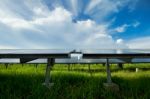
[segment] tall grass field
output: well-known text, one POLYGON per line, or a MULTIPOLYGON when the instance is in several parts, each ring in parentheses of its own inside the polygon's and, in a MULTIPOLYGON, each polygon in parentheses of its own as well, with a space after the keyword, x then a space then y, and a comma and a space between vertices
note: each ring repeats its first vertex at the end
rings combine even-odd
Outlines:
POLYGON ((106 81, 106 75, 105 68, 107 67, 100 65, 102 64, 95 64, 91 65, 77 64, 75 65, 73 64, 69 66, 64 64, 56 64, 56 65, 52 67, 51 76, 51 81, 55 84, 49 89, 41 84, 44 82, 45 76, 45 72, 46 64, 39 64, 37 68, 34 64, 23 64, 25 65, 17 64, 11 64, 6 68, 5 64, 0 64, 0 99, 150 99, 150 64, 126 64, 124 65, 124 69, 119 69, 116 64, 111 65, 112 79, 113 82, 119 85, 120 90, 117 92, 109 91, 104 89, 103 85, 106 81), (135 72, 136 68, 140 68, 138 72, 135 72))

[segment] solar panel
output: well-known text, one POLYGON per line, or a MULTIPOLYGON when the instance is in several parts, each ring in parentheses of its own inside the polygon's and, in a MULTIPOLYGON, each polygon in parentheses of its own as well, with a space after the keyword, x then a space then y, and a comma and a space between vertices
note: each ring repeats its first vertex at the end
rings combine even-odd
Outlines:
POLYGON ((45 54, 58 53, 58 54, 61 53, 68 53, 72 50, 62 49, 1 49, 0 52, 0 54, 45 54))
POLYGON ((142 54, 146 53, 150 53, 150 49, 94 49, 88 50, 90 49, 86 49, 82 50, 83 53, 87 53, 87 54, 91 53, 92 55, 92 53, 96 54, 94 53, 99 54, 137 54, 142 53, 140 54, 144 53, 142 54))
POLYGON ((18 59, 0 59, 0 63, 20 63, 20 60, 18 59))
MULTIPOLYGON (((59 53, 57 54, 62 53, 69 53, 73 51, 73 49, 0 49, 0 54, 48 54, 57 53, 55 54, 59 53)), ((92 50, 88 49, 83 49, 79 50, 75 50, 75 52, 78 51, 76 52, 80 52, 88 54, 92 53, 96 54, 94 53, 99 54, 131 54, 146 53, 150 53, 150 49, 90 49, 92 50)))
MULTIPOLYGON (((106 59, 83 59, 79 60, 73 59, 57 59, 56 58, 55 63, 60 64, 76 64, 74 63, 83 64, 95 64, 102 63, 106 63, 106 59)), ((135 58, 130 61, 132 62, 128 62, 131 63, 149 63, 150 62, 150 58, 135 58)), ((0 63, 20 63, 20 60, 18 59, 0 59, 0 63)), ((31 64, 43 64, 47 63, 47 59, 38 59, 34 60, 26 63, 31 64)), ((127 63, 127 62, 124 61, 120 59, 109 59, 109 63, 127 63)))
POLYGON ((36 50, 30 49, 24 49, 26 50, 20 49, 14 49, 10 50, 6 49, 7 50, 2 49, 4 50, 0 50, 0 63, 19 63, 17 62, 26 63, 45 63, 48 61, 45 59, 50 58, 56 58, 55 63, 104 63, 106 62, 106 58, 109 58, 109 62, 112 63, 118 63, 137 62, 150 62, 150 50, 148 49, 141 49, 143 50, 135 49, 91 49, 93 50, 85 49, 78 50, 66 49, 52 49, 54 50, 48 49, 34 49, 36 50), (35 60, 37 59, 44 59, 42 60, 35 60))

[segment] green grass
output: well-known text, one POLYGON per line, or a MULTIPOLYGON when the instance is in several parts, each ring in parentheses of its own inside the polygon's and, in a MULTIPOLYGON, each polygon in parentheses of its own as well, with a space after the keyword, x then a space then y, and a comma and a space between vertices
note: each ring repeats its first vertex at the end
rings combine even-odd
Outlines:
POLYGON ((150 64, 127 64, 124 66, 124 70, 122 70, 118 69, 116 65, 112 65, 111 67, 112 75, 112 80, 120 86, 120 91, 116 93, 117 92, 112 92, 108 91, 103 88, 103 83, 106 82, 106 78, 105 67, 100 65, 91 65, 91 71, 89 71, 88 66, 89 65, 81 65, 79 64, 75 65, 71 65, 71 68, 69 72, 68 69, 68 65, 55 65, 51 73, 51 77, 52 77, 51 81, 54 82, 54 86, 49 90, 44 86, 42 84, 44 80, 45 75, 45 65, 43 64, 39 65, 36 69, 34 65, 25 65, 22 67, 23 66, 16 64, 12 65, 9 65, 7 69, 4 65, 0 65, 0 99, 150 99, 150 64), (140 71, 136 73, 135 70, 136 67, 140 68, 140 71), (145 68, 147 69, 142 69, 145 68))

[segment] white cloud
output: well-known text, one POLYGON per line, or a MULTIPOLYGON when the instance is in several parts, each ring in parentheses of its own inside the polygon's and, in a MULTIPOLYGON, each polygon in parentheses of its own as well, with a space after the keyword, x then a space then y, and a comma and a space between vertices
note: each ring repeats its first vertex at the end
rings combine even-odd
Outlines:
POLYGON ((134 11, 136 8, 136 7, 140 0, 131 0, 129 6, 128 7, 130 12, 134 11))
POLYGON ((90 12, 95 6, 99 5, 102 1, 103 0, 92 0, 88 6, 86 10, 86 12, 90 12))
MULTIPOLYGON (((7 31, 3 30, 5 29, 0 29, 1 34, 0 39, 7 42, 0 42, 1 48, 13 48, 28 48, 32 49, 39 48, 115 48, 122 47, 123 43, 118 45, 118 41, 116 42, 109 33, 108 30, 109 32, 108 26, 109 28, 110 23, 104 23, 98 24, 94 21, 92 20, 78 21, 76 23, 72 22, 72 13, 69 11, 61 7, 57 7, 53 10, 49 10, 40 0, 34 1, 29 0, 22 2, 23 4, 18 5, 14 3, 11 2, 15 2, 11 0, 7 0, 3 2, 4 5, 0 7, 0 25, 5 26, 6 26, 7 31), (22 13, 28 13, 31 17, 29 19, 25 16, 19 13, 22 11, 22 13), (11 39, 7 36, 12 36, 12 38, 11 39), (28 10, 24 12, 22 9, 28 10), (18 10, 19 7, 21 10, 18 10), (7 45, 6 47, 3 45, 7 45), (30 11, 31 14, 29 14, 30 11)), ((123 31, 123 29, 118 29, 118 31, 123 31)), ((76 7, 76 5, 74 5, 74 10, 76 7)), ((2 1, 0 1, 0 5, 1 5, 2 1)), ((75 2, 74 0, 71 2, 75 2)), ((108 9, 111 10, 111 8, 108 9)), ((126 27, 128 26, 123 26, 126 27)))
POLYGON ((124 43, 123 39, 117 39, 116 43, 119 44, 123 44, 124 43))
POLYGON ((136 21, 134 23, 130 24, 124 24, 115 28, 113 31, 120 33, 125 32, 128 28, 132 27, 137 28, 140 24, 140 22, 136 21))
POLYGON ((108 15, 112 15, 111 14, 119 12, 119 10, 127 5, 132 0, 91 0, 85 11, 85 14, 87 14, 91 16, 92 18, 101 20, 102 22, 106 17, 107 19, 108 15))
POLYGON ((142 38, 138 38, 128 41, 127 43, 128 47, 132 49, 150 49, 150 43, 147 41, 150 41, 150 37, 140 37, 142 38))
POLYGON ((128 49, 128 47, 124 40, 122 39, 117 39, 116 42, 119 47, 119 48, 124 49, 128 49))
POLYGON ((120 33, 125 32, 127 27, 129 27, 129 25, 125 24, 121 26, 120 26, 115 29, 116 32, 120 33))
POLYGON ((72 10, 75 16, 79 15, 78 14, 78 0, 70 0, 71 3, 70 3, 72 7, 72 10))
POLYGON ((135 28, 139 26, 140 24, 140 22, 136 21, 137 22, 133 23, 133 27, 135 27, 135 28))

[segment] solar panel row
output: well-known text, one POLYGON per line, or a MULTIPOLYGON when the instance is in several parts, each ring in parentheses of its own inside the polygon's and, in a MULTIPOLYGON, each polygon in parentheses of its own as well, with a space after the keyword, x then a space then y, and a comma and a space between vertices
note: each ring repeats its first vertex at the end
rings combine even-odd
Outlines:
POLYGON ((15 62, 24 63, 47 63, 46 71, 45 76, 45 81, 44 85, 46 85, 49 89, 52 84, 50 81, 50 74, 51 66, 53 66, 55 62, 56 63, 78 63, 104 63, 106 64, 107 80, 107 85, 112 85, 111 75, 109 63, 117 63, 136 62, 150 62, 150 50, 124 50, 118 49, 120 50, 112 49, 108 49, 104 50, 0 50, 0 63, 11 63, 15 62))
MULTIPOLYGON (((85 63, 90 64, 95 64, 102 63, 106 63, 106 59, 82 59, 78 60, 74 59, 56 59, 55 62, 57 64, 76 64, 74 63, 83 64, 87 64, 85 63)), ((135 58, 128 61, 126 61, 119 59, 109 59, 109 63, 149 63, 150 62, 150 58, 135 58)), ((20 63, 20 59, 0 59, 0 63, 20 63)), ((39 64, 42 63, 40 64, 47 63, 47 59, 38 59, 34 60, 26 63, 31 64, 36 64, 37 63, 39 64)))
POLYGON ((46 63, 46 60, 36 60, 39 59, 45 58, 44 59, 50 58, 54 58, 56 59, 55 63, 102 63, 106 62, 106 58, 109 58, 109 62, 112 63, 118 63, 135 62, 150 62, 150 50, 137 50, 117 49, 109 49, 101 50, 103 49, 91 50, 72 50, 51 50, 47 49, 39 50, 18 50, 20 49, 14 50, 10 50, 6 49, 8 50, 0 50, 0 63, 20 63, 18 62, 24 63, 32 61, 30 62, 33 63, 46 63), (36 61, 33 61, 34 60, 36 61))

